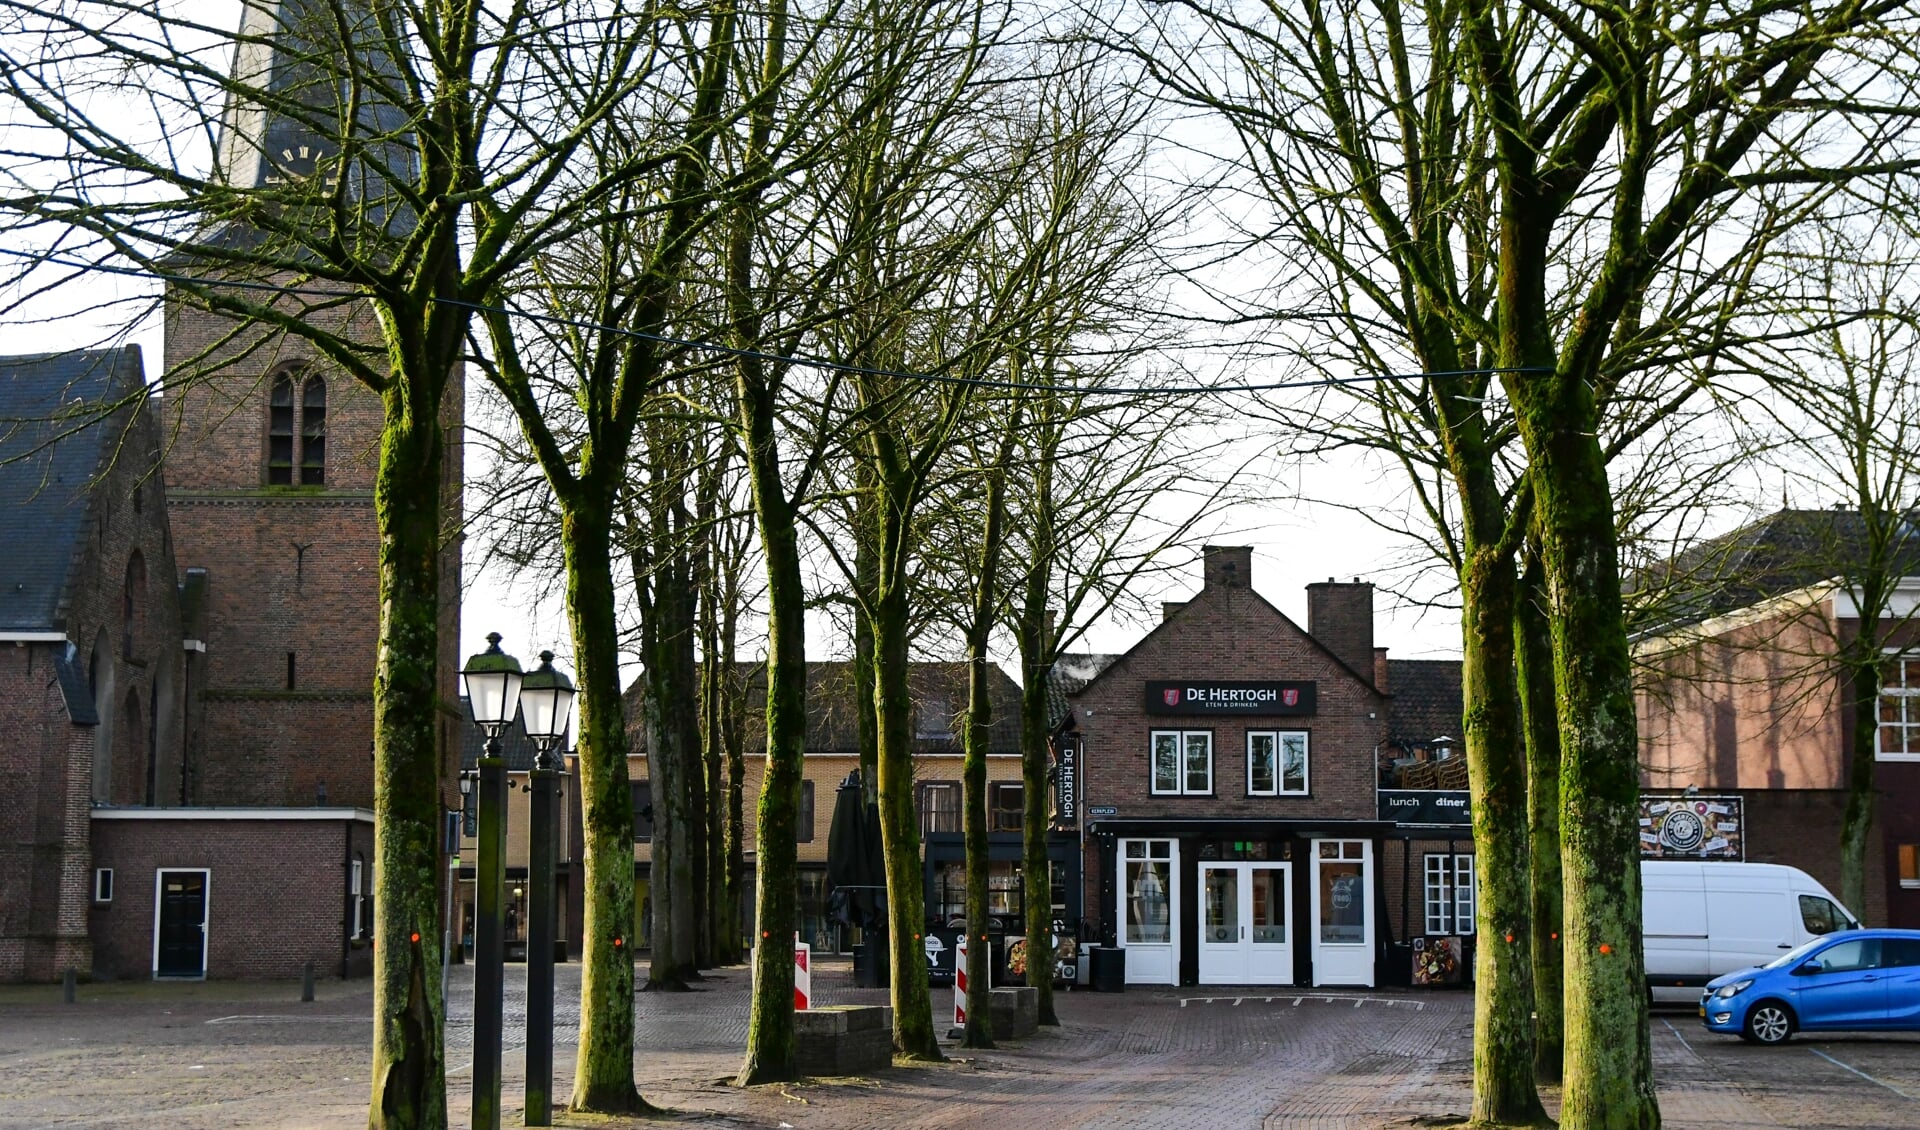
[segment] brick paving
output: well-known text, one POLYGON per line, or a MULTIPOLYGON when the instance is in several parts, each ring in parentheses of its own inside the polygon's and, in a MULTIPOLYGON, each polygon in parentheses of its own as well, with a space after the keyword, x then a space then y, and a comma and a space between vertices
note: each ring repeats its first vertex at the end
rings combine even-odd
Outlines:
MULTIPOLYGON (((777 1129, 1025 1127, 1360 1130, 1443 1121, 1467 1110, 1471 1000, 1463 994, 1134 989, 1120 995, 1060 994, 1064 1027, 992 1051, 949 1050, 946 1064, 893 1068, 874 1077, 739 1089, 726 1082, 737 1066, 747 1024, 746 970, 734 968, 689 993, 643 993, 637 998, 636 1073, 644 1094, 686 1124, 777 1129)), ((148 1130, 229 1127, 320 1127, 364 1124, 370 986, 323 982, 318 1004, 299 1005, 296 985, 87 986, 78 1006, 59 1005, 57 986, 0 989, 0 1128, 95 1126, 148 1130)), ((1656 1016, 1653 1046, 1666 1126, 1707 1129, 1920 1127, 1920 1036, 1795 1041, 1785 1048, 1763 1049, 1703 1033, 1690 1015, 1656 1016)), ((450 984, 448 1050, 451 1123, 467 1123, 472 999, 470 972, 457 969, 450 984)), ((508 967, 507 1125, 520 1123, 523 968, 508 967)), ((557 1089, 564 1097, 572 1067, 578 967, 561 967, 558 980, 557 1089)), ((814 992, 820 1003, 883 1003, 884 991, 853 989, 845 962, 819 961, 814 992)), ((580 1118, 578 1125, 621 1126, 623 1122, 580 1118)))

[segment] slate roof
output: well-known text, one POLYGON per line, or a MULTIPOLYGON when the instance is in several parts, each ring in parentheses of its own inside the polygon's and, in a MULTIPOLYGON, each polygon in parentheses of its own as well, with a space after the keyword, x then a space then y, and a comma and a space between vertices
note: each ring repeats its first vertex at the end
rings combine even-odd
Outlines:
POLYGON ((1122 657, 1120 653, 1065 653, 1060 656, 1050 669, 1047 688, 1048 720, 1049 730, 1057 729, 1065 722, 1070 708, 1067 698, 1082 689, 1110 665, 1122 657))
POLYGON ((90 680, 82 665, 77 648, 69 641, 55 663, 57 677, 69 719, 76 725, 98 725, 99 719, 90 680))
MULTIPOLYGON (((964 662, 921 661, 911 664, 909 686, 915 704, 914 749, 915 754, 957 754, 963 752, 962 724, 968 696, 968 668, 964 662)), ((860 749, 852 661, 809 661, 808 666, 806 750, 810 753, 856 752, 860 749)), ((988 751, 993 754, 1019 754, 1021 689, 999 666, 990 664, 989 698, 994 716, 989 725, 988 751)), ((746 722, 746 750, 764 753, 765 665, 760 663, 737 663, 736 669, 747 685, 746 722)), ((636 756, 647 752, 640 711, 645 677, 636 679, 625 693, 629 747, 636 756)))
POLYGON ((1425 747, 1435 737, 1448 736, 1460 741, 1463 732, 1462 719, 1463 695, 1461 662, 1457 660, 1391 659, 1387 659, 1387 691, 1391 697, 1388 709, 1389 741, 1396 745, 1425 747))
POLYGON ((0 547, 0 631, 60 631, 70 572, 88 533, 88 496, 115 428, 88 424, 99 408, 143 380, 140 349, 132 347, 0 358, 0 547))
MULTIPOLYGON (((535 752, 533 744, 527 735, 522 720, 517 716, 512 726, 501 736, 502 753, 508 772, 526 772, 532 769, 535 752)), ((472 724, 468 700, 463 694, 460 701, 463 722, 460 727, 461 739, 461 769, 474 770, 485 745, 485 739, 478 726, 472 724)), ((562 755, 571 752, 570 748, 558 752, 562 755)))
MULTIPOLYGON (((1867 557, 1868 531, 1857 511, 1784 509, 1719 537, 1709 539, 1625 579, 1632 625, 1637 635, 1674 629, 1719 616, 1821 581, 1848 576, 1867 557)), ((1897 522, 1891 560, 1897 575, 1920 574, 1920 512, 1909 512, 1897 522)))

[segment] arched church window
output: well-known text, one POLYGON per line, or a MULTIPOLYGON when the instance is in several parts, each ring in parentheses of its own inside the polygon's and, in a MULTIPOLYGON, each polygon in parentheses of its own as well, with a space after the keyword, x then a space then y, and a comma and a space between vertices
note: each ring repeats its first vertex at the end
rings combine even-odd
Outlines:
POLYGON ((288 485, 319 486, 325 483, 327 392, 324 380, 317 376, 302 376, 297 372, 286 372, 275 376, 270 384, 267 477, 268 485, 288 485))
POLYGON ((293 383, 290 376, 283 374, 273 379, 270 397, 268 470, 268 485, 291 485, 293 481, 295 409, 293 399, 293 383))
POLYGON ((325 480, 326 404, 326 385, 319 376, 311 376, 305 381, 302 394, 301 423, 301 484, 309 486, 323 485, 325 480))

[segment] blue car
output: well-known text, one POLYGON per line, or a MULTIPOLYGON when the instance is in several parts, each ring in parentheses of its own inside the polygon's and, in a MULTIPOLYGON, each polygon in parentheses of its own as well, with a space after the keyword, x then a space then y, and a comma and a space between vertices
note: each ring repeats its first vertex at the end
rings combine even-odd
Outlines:
POLYGON ((1920 1031, 1920 930, 1863 929, 1837 932, 1809 940, 1763 966, 1750 967, 1713 979, 1700 998, 1700 1018, 1711 1031, 1738 1035, 1751 1042, 1770 1045, 1784 1042, 1796 1031, 1920 1031))

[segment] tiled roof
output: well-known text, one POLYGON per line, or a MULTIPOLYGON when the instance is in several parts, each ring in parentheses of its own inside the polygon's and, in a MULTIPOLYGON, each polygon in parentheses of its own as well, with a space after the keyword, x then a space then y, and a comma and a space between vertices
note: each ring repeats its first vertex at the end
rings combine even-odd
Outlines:
POLYGON ((93 422, 103 405, 137 387, 143 373, 138 347, 0 358, 0 547, 0 631, 57 631, 71 568, 88 532, 88 495, 114 432, 113 426, 93 422))
MULTIPOLYGON (((1637 633, 1658 632, 1697 623, 1818 582, 1847 576, 1867 558, 1868 529, 1858 512, 1850 510, 1803 510, 1787 509, 1695 546, 1630 576, 1625 582, 1631 623, 1637 633)), ((1890 559, 1896 576, 1920 573, 1920 514, 1911 512, 1892 521, 1890 559)))
MULTIPOLYGON (((961 753, 963 748, 962 726, 968 697, 968 668, 964 662, 914 662, 908 679, 915 707, 914 748, 917 754, 961 753)), ((843 661, 809 661, 807 696, 807 750, 814 753, 858 751, 860 745, 852 662, 843 661)), ((988 727, 990 754, 1019 754, 1020 717, 1020 687, 996 665, 990 665, 989 699, 994 716, 988 727)), ((764 752, 765 666, 759 663, 739 663, 735 669, 746 684, 746 750, 764 752)), ((644 677, 635 680, 625 694, 629 748, 637 755, 646 751, 641 712, 644 677)))
POLYGON ((1424 747, 1435 737, 1446 736, 1461 740, 1463 697, 1461 661, 1455 660, 1387 659, 1387 690, 1391 697, 1388 711, 1389 741, 1399 745, 1424 747))

